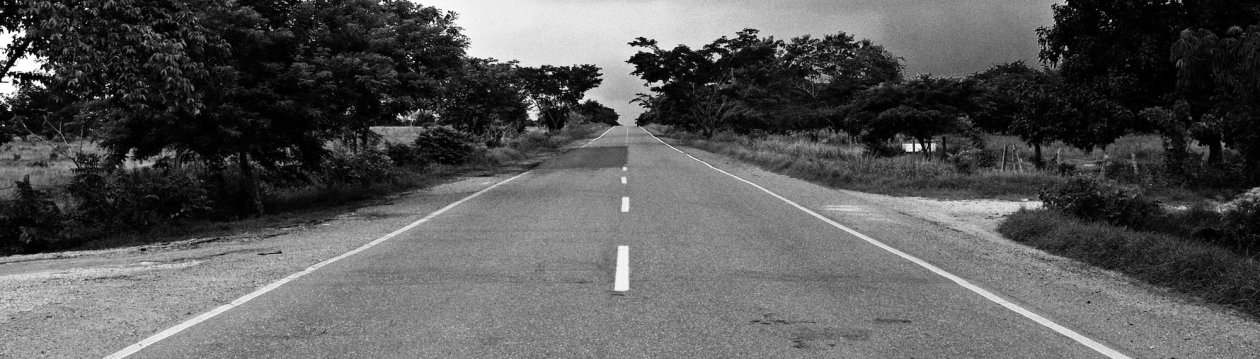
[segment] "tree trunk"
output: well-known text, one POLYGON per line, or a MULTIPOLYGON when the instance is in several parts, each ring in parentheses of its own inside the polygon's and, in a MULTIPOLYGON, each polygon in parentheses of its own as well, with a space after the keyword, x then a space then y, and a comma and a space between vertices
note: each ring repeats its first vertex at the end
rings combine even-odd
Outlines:
POLYGON ((930 161, 931 159, 931 151, 929 147, 928 148, 928 144, 923 138, 919 138, 918 141, 920 145, 920 150, 922 151, 925 158, 926 159, 930 161))
POLYGON ((240 186, 242 197, 242 206, 246 211, 245 215, 250 217, 262 215, 264 213, 257 176, 249 160, 249 155, 245 152, 238 153, 238 163, 240 171, 240 186))
POLYGON ((1208 164, 1219 164, 1223 162, 1223 145, 1219 135, 1214 135, 1206 140, 1209 151, 1208 159, 1207 160, 1208 164))
POLYGON ((1042 147, 1040 143, 1034 143, 1034 160, 1033 158, 1035 168, 1039 170, 1044 169, 1044 162, 1042 156, 1042 147))

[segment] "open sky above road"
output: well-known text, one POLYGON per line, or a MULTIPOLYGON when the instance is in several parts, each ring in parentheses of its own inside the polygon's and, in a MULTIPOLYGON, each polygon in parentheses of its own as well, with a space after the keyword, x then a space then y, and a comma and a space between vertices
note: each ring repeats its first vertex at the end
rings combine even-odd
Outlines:
POLYGON ((697 47, 745 28, 758 28, 762 34, 784 39, 807 34, 818 36, 842 31, 883 44, 895 54, 904 58, 908 74, 964 75, 984 69, 995 63, 1023 60, 1035 65, 1039 47, 1034 29, 1052 24, 1050 5, 1059 1, 1047 0, 708 0, 684 1, 650 0, 427 0, 420 3, 459 13, 458 23, 472 40, 471 56, 521 60, 524 65, 592 63, 604 68, 604 84, 587 96, 616 109, 627 124, 642 110, 628 103, 635 93, 647 92, 625 61, 637 51, 626 44, 638 36, 659 40, 663 47, 684 44, 697 47))

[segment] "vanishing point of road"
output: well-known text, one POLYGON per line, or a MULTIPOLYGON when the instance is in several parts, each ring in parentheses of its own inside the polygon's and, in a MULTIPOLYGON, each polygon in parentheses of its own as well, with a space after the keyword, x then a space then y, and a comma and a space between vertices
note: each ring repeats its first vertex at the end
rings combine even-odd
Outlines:
POLYGON ((615 127, 587 144, 453 204, 370 244, 302 271, 120 351, 111 357, 152 358, 530 358, 553 357, 612 358, 768 358, 801 357, 856 358, 1125 358, 1129 352, 1053 318, 1062 313, 1045 313, 981 286, 887 244, 910 239, 930 241, 930 231, 901 228, 918 224, 883 222, 869 216, 824 215, 789 199, 771 186, 730 174, 663 143, 641 128, 615 127))

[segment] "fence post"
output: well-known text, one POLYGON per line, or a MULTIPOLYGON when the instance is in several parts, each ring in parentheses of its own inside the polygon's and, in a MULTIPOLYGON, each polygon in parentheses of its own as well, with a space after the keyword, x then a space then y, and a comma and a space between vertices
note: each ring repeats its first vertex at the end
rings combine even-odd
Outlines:
POLYGON ((1008 145, 1003 144, 1003 150, 1001 160, 1001 167, 1000 171, 1005 173, 1007 166, 1007 159, 1008 145))
POLYGON ((947 138, 946 136, 942 136, 941 141, 940 155, 942 160, 946 160, 947 154, 947 138))
POLYGON ((1013 151, 1013 155, 1017 161, 1018 167, 1018 172, 1020 173, 1024 173, 1024 164, 1022 160, 1022 156, 1020 156, 1020 154, 1018 150, 1013 151))

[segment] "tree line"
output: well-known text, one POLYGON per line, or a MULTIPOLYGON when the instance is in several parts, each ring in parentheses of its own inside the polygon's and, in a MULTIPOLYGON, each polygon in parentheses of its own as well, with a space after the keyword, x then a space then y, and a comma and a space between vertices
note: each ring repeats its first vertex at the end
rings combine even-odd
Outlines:
POLYGON ((0 141, 24 134, 94 138, 107 150, 106 163, 117 164, 126 159, 148 159, 174 152, 221 169, 231 164, 239 170, 245 201, 259 203, 256 169, 290 165, 317 168, 329 154, 329 141, 340 141, 362 148, 375 138, 370 126, 417 122, 452 126, 493 146, 530 125, 529 109, 539 112, 539 124, 554 132, 575 119, 615 124, 618 116, 609 108, 593 101, 582 102, 584 93, 601 84, 601 68, 591 65, 525 67, 515 62, 470 57, 465 53, 470 41, 456 24, 457 14, 403 0, 14 0, 0 5, 0 31, 13 36, 0 61, 0 78, 20 89, 0 106, 0 141), (13 71, 15 63, 24 57, 38 60, 41 69, 28 72, 13 71))
POLYGON ((1255 106, 1260 80, 1255 64, 1260 55, 1260 4, 1244 1, 1135 1, 1071 0, 1052 6, 1055 24, 1037 29, 1042 67, 1018 61, 998 64, 964 77, 905 76, 901 58, 879 45, 842 32, 820 38, 805 36, 784 40, 759 35, 757 30, 747 29, 694 49, 685 45, 665 49, 655 40, 639 38, 628 44, 641 50, 628 60, 651 90, 634 100, 646 109, 636 122, 665 124, 707 135, 720 131, 782 133, 804 130, 842 131, 865 143, 872 153, 879 153, 896 137, 924 142, 943 134, 975 135, 989 133, 1017 135, 1035 149, 1032 159, 1039 168, 1044 166, 1042 146, 1057 140, 1083 150, 1104 149, 1122 135, 1138 133, 1161 134, 1165 139, 1167 172, 1189 174, 1212 168, 1235 167, 1251 184, 1260 181, 1260 107, 1255 106), (1209 150, 1205 162, 1189 154, 1189 145, 1196 142, 1209 150))

